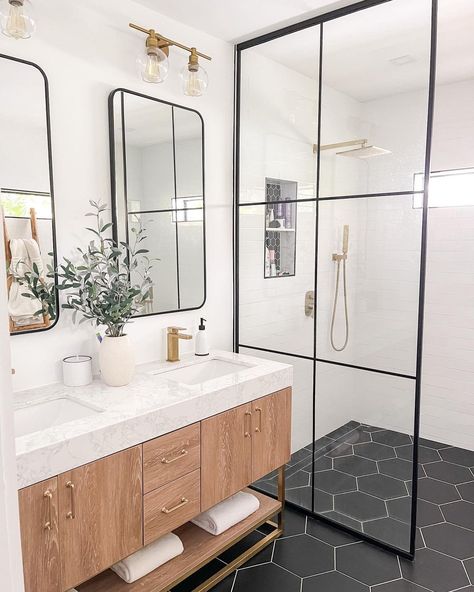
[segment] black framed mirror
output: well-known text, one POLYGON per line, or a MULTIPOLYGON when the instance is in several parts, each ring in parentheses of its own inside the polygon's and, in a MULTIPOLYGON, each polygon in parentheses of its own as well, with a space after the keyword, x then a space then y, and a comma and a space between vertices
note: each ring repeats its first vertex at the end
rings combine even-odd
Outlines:
POLYGON ((0 77, 2 81, 0 89, 0 202, 4 235, 4 252, 7 270, 8 307, 10 334, 14 335, 47 330, 53 327, 58 320, 59 312, 57 294, 52 269, 56 267, 56 241, 48 81, 43 70, 36 64, 0 53, 0 77))
POLYGON ((114 239, 125 242, 138 224, 145 228, 147 237, 142 246, 149 250, 149 257, 155 260, 152 271, 153 289, 150 298, 138 316, 142 316, 197 309, 203 306, 206 298, 205 207, 204 184, 204 124, 201 116, 197 111, 125 89, 116 89, 109 96, 110 146, 114 239))

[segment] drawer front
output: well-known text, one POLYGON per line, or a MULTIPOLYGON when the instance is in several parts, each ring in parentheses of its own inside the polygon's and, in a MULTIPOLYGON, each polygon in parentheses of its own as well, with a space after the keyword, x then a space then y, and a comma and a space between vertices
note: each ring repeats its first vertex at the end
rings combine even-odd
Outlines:
POLYGON ((199 469, 149 493, 144 496, 144 544, 146 545, 192 519, 200 513, 200 471, 199 469))
POLYGON ((168 434, 147 442, 143 446, 144 478, 144 493, 147 493, 197 469, 200 467, 200 423, 196 423, 168 434))

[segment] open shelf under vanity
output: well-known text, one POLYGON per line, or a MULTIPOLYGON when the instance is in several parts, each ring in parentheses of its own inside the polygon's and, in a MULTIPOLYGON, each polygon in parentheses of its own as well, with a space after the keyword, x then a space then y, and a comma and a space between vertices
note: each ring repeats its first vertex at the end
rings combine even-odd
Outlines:
MULTIPOLYGON (((159 592, 168 590, 191 575, 207 563, 231 547, 282 510, 282 502, 269 497, 259 492, 246 489, 259 499, 260 503, 259 509, 246 519, 217 536, 212 535, 190 522, 185 524, 174 531, 183 542, 184 553, 161 566, 146 576, 129 585, 109 569, 76 588, 81 592, 159 592)), ((282 533, 275 523, 275 529, 263 539, 229 564, 198 588, 202 592, 209 589, 258 552, 282 533)))

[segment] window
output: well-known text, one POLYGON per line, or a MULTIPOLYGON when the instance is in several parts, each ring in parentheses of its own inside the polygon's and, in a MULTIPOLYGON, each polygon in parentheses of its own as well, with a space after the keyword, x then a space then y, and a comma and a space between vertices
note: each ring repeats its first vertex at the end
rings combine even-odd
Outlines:
POLYGON ((10 189, 4 189, 2 188, 0 192, 0 204, 3 208, 5 216, 10 217, 20 217, 30 218, 30 208, 35 208, 37 217, 41 218, 52 219, 52 208, 51 197, 50 193, 25 191, 10 189))
MULTIPOLYGON (((474 206, 474 168, 465 168, 434 172, 430 175, 429 207, 441 207, 474 206)), ((414 176, 414 191, 423 191, 424 177, 424 173, 416 173, 414 176)), ((414 195, 414 208, 421 208, 423 204, 423 194, 414 195)))
POLYGON ((172 207, 178 211, 173 212, 172 219, 173 222, 190 222, 203 221, 203 198, 199 196, 195 197, 175 198, 172 199, 172 207))

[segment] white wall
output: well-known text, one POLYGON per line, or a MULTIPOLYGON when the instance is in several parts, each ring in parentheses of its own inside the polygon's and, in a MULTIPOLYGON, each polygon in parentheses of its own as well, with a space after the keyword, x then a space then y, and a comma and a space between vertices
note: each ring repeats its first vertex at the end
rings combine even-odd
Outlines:
MULTIPOLYGON (((59 255, 70 255, 74 247, 88 238, 83 228, 88 220, 82 217, 89 208, 88 199, 110 199, 107 99, 111 89, 123 87, 198 109, 205 120, 208 272, 208 298, 204 310, 138 319, 127 330, 136 347, 138 362, 144 362, 165 357, 165 329, 166 325, 177 324, 196 330, 199 316, 206 316, 212 346, 230 349, 232 342, 232 143, 233 53, 230 45, 164 17, 130 0, 98 3, 94 0, 35 0, 38 29, 31 41, 14 41, 3 36, 0 40, 0 52, 36 62, 47 72, 50 87, 53 157, 59 255), (171 73, 163 85, 150 85, 139 80, 134 60, 144 46, 145 37, 127 27, 130 21, 159 28, 164 34, 200 48, 214 58, 206 67, 211 78, 207 95, 197 100, 182 95, 178 73, 186 61, 186 55, 178 50, 171 49, 171 73)), ((13 337, 11 341, 13 365, 17 372, 13 382, 16 390, 60 380, 60 359, 68 354, 95 352, 97 347, 92 329, 87 325, 73 326, 68 315, 63 313, 57 327, 45 333, 13 337)), ((186 342, 181 348, 192 351, 193 342, 186 342)))

